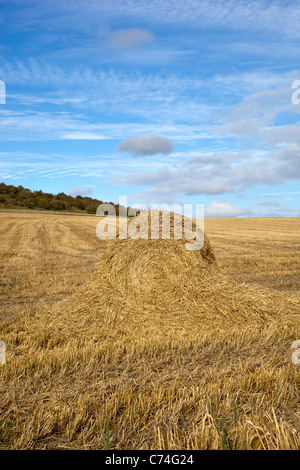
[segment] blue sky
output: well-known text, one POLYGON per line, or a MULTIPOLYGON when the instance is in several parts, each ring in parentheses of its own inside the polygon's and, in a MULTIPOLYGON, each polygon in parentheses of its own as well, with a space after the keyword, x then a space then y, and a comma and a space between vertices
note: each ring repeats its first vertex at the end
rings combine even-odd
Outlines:
POLYGON ((245 216, 299 216, 300 186, 300 131, 300 5, 299 1, 229 0, 147 0, 25 0, 0 1, 0 80, 5 83, 6 99, 0 105, 0 180, 6 183, 54 193, 82 194, 108 201, 118 201, 119 196, 127 195, 129 204, 166 204, 183 203, 204 204, 206 217, 245 216))

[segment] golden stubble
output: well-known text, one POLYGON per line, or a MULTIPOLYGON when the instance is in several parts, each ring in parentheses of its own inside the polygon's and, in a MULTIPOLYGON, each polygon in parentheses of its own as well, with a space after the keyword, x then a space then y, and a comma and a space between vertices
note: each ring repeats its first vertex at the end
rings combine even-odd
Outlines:
POLYGON ((32 214, 1 214, 1 312, 0 337, 6 344, 6 365, 0 365, 0 447, 10 449, 64 449, 300 449, 300 366, 291 362, 292 342, 300 338, 299 311, 299 219, 206 219, 205 230, 217 262, 199 255, 190 252, 188 262, 180 243, 173 241, 157 241, 150 246, 147 241, 101 241, 96 236, 97 217, 32 214))

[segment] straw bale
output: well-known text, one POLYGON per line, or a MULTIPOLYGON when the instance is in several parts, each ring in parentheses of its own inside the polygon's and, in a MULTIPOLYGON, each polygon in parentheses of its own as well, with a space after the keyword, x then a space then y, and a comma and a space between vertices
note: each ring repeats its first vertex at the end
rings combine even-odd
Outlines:
MULTIPOLYGON (((169 239, 129 238, 125 239, 117 238, 108 242, 108 247, 90 281, 79 294, 71 298, 67 310, 71 311, 75 321, 84 318, 95 325, 99 324, 102 331, 106 329, 123 334, 134 334, 143 324, 143 332, 146 336, 147 329, 156 329, 159 334, 180 329, 199 331, 212 328, 226 328, 238 323, 242 324, 247 321, 265 321, 274 310, 269 298, 257 289, 253 290, 248 286, 235 283, 226 277, 219 267, 209 241, 205 235, 203 246, 200 250, 186 250, 186 236, 181 239, 174 239, 174 228, 169 239)), ((149 220, 149 212, 141 215, 149 220)), ((179 221, 182 225, 185 219, 182 217, 179 221)), ((143 220, 139 219, 141 226, 143 230, 143 220)), ((162 221, 160 212, 160 231, 162 221)))

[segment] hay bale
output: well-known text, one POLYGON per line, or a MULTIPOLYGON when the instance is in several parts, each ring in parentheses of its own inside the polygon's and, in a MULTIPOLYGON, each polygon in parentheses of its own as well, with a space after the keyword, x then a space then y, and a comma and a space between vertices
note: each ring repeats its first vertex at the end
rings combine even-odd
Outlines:
MULTIPOLYGON (((216 272, 216 260, 207 237, 203 234, 203 245, 201 249, 187 250, 187 243, 192 244, 197 242, 187 237, 184 230, 185 217, 175 214, 160 210, 154 211, 146 211, 130 223, 137 221, 140 226, 136 234, 139 238, 120 239, 118 230, 116 239, 111 241, 96 273, 97 279, 104 278, 109 281, 112 287, 120 292, 141 297, 141 301, 146 302, 160 296, 165 297, 175 293, 179 295, 183 288, 205 281, 212 270, 216 272), (153 232, 153 222, 151 225, 151 218, 154 214, 157 224, 154 228, 158 239, 151 239, 151 230, 153 232), (163 238, 166 233, 169 227, 169 238, 163 238), (175 238, 180 232, 182 233, 182 238, 175 238), (170 223, 166 215, 170 217, 170 223)), ((195 223, 191 221, 190 228, 200 236, 195 223)), ((127 228, 130 237, 130 224, 127 228)), ((191 236, 191 229, 187 232, 191 236)))
MULTIPOLYGON (((101 327, 108 325, 112 328, 120 327, 120 319, 124 320, 124 328, 128 331, 142 322, 144 327, 146 323, 156 328, 160 325, 165 329, 176 317, 180 316, 186 325, 199 321, 199 316, 207 315, 210 305, 216 305, 216 297, 220 297, 216 290, 226 291, 227 282, 220 272, 211 245, 205 235, 202 248, 197 250, 186 250, 186 241, 192 241, 183 236, 181 240, 174 238, 174 225, 171 225, 171 237, 167 239, 162 238, 162 214, 159 214, 160 229, 160 237, 154 240, 143 238, 134 239, 130 238, 125 239, 117 238, 108 242, 108 246, 91 280, 77 297, 71 300, 72 311, 87 316, 101 323, 101 327)), ((142 229, 144 216, 149 221, 150 214, 145 212, 140 220, 142 229)), ((185 224, 184 216, 180 219, 175 217, 175 223, 185 224)), ((171 222, 175 216, 171 214, 171 222)), ((150 229, 147 224, 148 235, 150 229)))
MULTIPOLYGON (((99 329, 99 333, 112 337, 135 336, 141 334, 141 324, 143 334, 146 338, 148 333, 157 337, 181 330, 197 332, 212 328, 228 328, 238 323, 266 321, 272 311, 272 303, 256 289, 254 290, 236 283, 224 276, 217 263, 208 239, 205 235, 203 246, 200 250, 186 250, 186 237, 177 240, 174 236, 174 230, 171 230, 171 239, 158 238, 154 240, 145 238, 125 239, 117 238, 108 242, 108 246, 90 282, 77 294, 68 300, 64 306, 64 325, 71 323, 73 332, 82 334, 99 329)), ((62 306, 58 307, 55 321, 61 321, 62 306)), ((148 219, 149 213, 142 216, 148 219)))

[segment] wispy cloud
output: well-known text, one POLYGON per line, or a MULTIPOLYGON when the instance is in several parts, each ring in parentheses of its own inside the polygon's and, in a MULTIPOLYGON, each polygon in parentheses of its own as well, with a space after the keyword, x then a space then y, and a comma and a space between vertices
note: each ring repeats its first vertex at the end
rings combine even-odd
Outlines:
POLYGON ((108 137, 106 137, 100 134, 88 132, 70 132, 72 133, 61 134, 60 137, 63 140, 104 140, 108 137))
MULTIPOLYGON (((264 0, 218 0, 214 2, 207 0, 187 0, 183 2, 175 2, 171 0, 159 0, 145 1, 125 0, 121 2, 114 0, 102 0, 99 4, 98 0, 79 0, 72 2, 61 0, 55 3, 55 8, 53 8, 53 1, 45 0, 41 3, 37 2, 27 2, 26 9, 16 12, 18 23, 24 28, 28 28, 39 21, 43 21, 45 29, 50 27, 61 28, 87 30, 87 23, 90 30, 99 29, 99 17, 103 23, 117 17, 133 22, 146 24, 177 25, 193 26, 195 28, 226 28, 233 31, 240 30, 252 31, 263 30, 267 32, 274 31, 280 34, 291 35, 296 34, 299 38, 299 27, 300 9, 298 1, 280 2, 282 1, 271 2, 264 0), (52 22, 55 15, 56 21, 52 22)), ((23 2, 14 1, 18 4, 23 6, 23 2)))
POLYGON ((282 205, 238 207, 246 192, 266 193, 269 186, 278 192, 299 179, 300 138, 299 127, 299 106, 291 102, 291 83, 300 78, 298 59, 300 8, 299 1, 237 0, 138 1, 134 0, 80 0, 73 2, 66 0, 27 0, 1 0, 2 32, 8 43, 1 50, 0 79, 6 83, 6 104, 0 107, 1 174, 10 179, 30 176, 54 180, 72 178, 67 187, 84 188, 90 181, 81 181, 84 177, 101 179, 115 195, 122 185, 141 200, 161 202, 187 200, 200 196, 213 199, 208 207, 209 214, 249 214, 258 211, 262 213, 293 213, 282 205), (21 146, 29 152, 18 152, 21 146), (35 156, 30 149, 39 149, 35 156))
POLYGON ((11 93, 8 86, 8 96, 6 108, 0 109, 2 116, 2 139, 7 140, 15 136, 17 140, 37 139, 42 134, 44 138, 97 140, 104 138, 125 139, 133 134, 166 133, 166 137, 178 141, 197 140, 205 138, 219 140, 231 138, 252 140, 274 148, 285 143, 299 141, 298 123, 291 121, 287 124, 282 125, 279 119, 281 114, 289 114, 295 121, 298 109, 291 101, 291 84, 296 72, 272 74, 264 72, 249 73, 243 72, 226 75, 215 75, 205 81, 204 77, 193 77, 176 74, 128 74, 112 72, 97 72, 88 68, 83 70, 73 68, 67 74, 63 69, 46 67, 44 72, 41 64, 36 68, 27 63, 12 65, 4 62, 0 71, 6 82, 36 84, 35 94, 11 93), (122 122, 99 122, 99 112, 104 110, 106 119, 115 113, 122 114, 122 122), (17 113, 9 110, 14 104, 23 105, 17 113), (48 86, 48 90, 41 90, 40 76, 48 86), (144 123, 139 125, 134 121, 142 118, 144 123), (51 105, 51 111, 45 107, 51 105), (119 132, 123 128, 124 134, 119 132))
POLYGON ((133 135, 148 134, 152 134, 163 135, 167 138, 179 142, 187 142, 193 139, 199 140, 208 138, 210 136, 209 131, 202 128, 198 125, 194 125, 157 122, 136 122, 132 121, 120 122, 102 122, 97 121, 88 114, 68 111, 31 111, 25 110, 21 112, 17 112, 0 108, 0 114, 1 118, 0 123, 0 141, 21 141, 50 140, 99 140, 110 139, 120 140, 128 138, 133 135))

